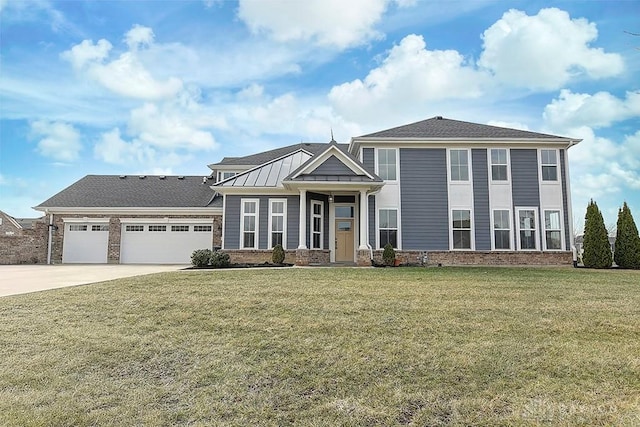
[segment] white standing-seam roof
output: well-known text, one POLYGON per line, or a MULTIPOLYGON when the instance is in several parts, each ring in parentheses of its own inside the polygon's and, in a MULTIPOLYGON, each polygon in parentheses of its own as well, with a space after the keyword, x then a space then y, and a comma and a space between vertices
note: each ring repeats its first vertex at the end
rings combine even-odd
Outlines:
POLYGON ((312 154, 302 149, 298 150, 252 169, 217 183, 214 187, 222 187, 226 188, 233 187, 275 187, 282 186, 283 179, 289 175, 312 157, 312 154))

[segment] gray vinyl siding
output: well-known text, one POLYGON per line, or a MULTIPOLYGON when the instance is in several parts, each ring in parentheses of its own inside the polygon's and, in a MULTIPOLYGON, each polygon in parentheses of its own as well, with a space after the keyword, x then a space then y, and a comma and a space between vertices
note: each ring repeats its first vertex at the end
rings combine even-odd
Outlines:
POLYGON ((369 245, 375 248, 376 244, 376 237, 375 233, 376 229, 376 224, 375 220, 376 210, 375 196, 368 196, 368 219, 369 245))
POLYGON ((224 237, 224 249, 240 249, 241 199, 259 199, 258 228, 258 249, 268 249, 269 223, 269 199, 287 199, 287 249, 296 249, 298 245, 299 203, 299 196, 280 196, 276 195, 268 196, 247 196, 227 195, 225 198, 225 209, 224 216, 225 220, 224 237))
POLYGON ((446 162, 446 149, 410 149, 402 148, 399 155, 400 165, 402 225, 402 245, 404 250, 449 250, 448 197, 446 162))
POLYGON ((517 215, 516 207, 534 207, 538 208, 538 217, 537 232, 538 244, 540 243, 541 223, 541 212, 539 212, 540 200, 538 169, 538 153, 536 149, 511 149, 510 151, 512 182, 512 198, 514 206, 514 247, 517 247, 517 215))
POLYGON ((240 237, 241 196, 226 195, 225 198, 224 225, 224 249, 239 249, 240 237))
POLYGON ((366 170, 371 173, 375 173, 375 160, 374 149, 372 148, 363 148, 362 153, 363 151, 363 160, 362 162, 366 170))
POLYGON ((489 196, 488 174, 487 153, 487 149, 472 149, 473 192, 474 204, 475 246, 476 250, 491 250, 491 230, 490 219, 489 196))
POLYGON ((539 190, 538 167, 538 157, 536 149, 510 149, 511 163, 512 185, 512 197, 514 206, 539 207, 540 195, 539 190))
POLYGON ((332 155, 328 159, 309 174, 310 175, 328 175, 332 176, 343 175, 356 175, 355 173, 336 157, 332 155))
POLYGON ((562 196, 564 217, 565 237, 566 247, 563 249, 569 250, 571 243, 569 225, 569 216, 568 197, 567 180, 568 180, 566 164, 567 159, 565 150, 561 148, 560 153, 561 176, 562 184, 562 196))

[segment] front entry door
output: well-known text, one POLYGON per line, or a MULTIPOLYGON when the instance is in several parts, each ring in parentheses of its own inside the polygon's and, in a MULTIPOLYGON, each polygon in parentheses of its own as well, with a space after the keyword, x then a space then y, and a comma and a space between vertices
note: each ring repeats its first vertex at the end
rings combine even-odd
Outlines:
POLYGON ((353 231, 354 220, 346 218, 335 219, 336 246, 335 257, 335 262, 354 262, 354 229, 353 231))

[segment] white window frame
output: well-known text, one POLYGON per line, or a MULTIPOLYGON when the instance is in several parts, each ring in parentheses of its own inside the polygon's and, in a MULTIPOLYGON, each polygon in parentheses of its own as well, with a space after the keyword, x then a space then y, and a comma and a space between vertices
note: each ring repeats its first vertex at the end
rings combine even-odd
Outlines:
POLYGON ((194 225, 193 232, 211 232, 212 230, 212 226, 210 225, 194 225))
POLYGON ((544 217, 543 226, 544 235, 542 237, 543 246, 545 251, 562 251, 565 245, 564 238, 563 213, 561 209, 557 208, 553 208, 551 209, 544 209, 543 213, 544 217), (548 248, 547 243, 547 231, 560 232, 560 248, 548 248), (559 228, 547 228, 547 224, 546 217, 548 212, 558 212, 559 228))
POLYGON ((109 225, 107 224, 92 224, 90 230, 96 232, 102 232, 109 231, 109 225))
POLYGON ((171 232, 189 232, 190 230, 190 226, 188 225, 171 225, 171 229, 170 227, 171 232))
MULTIPOLYGON (((377 148, 376 153, 375 166, 376 174, 385 181, 390 182, 398 181, 399 168, 398 165, 398 152, 396 148, 377 148), (395 178, 391 179, 383 177, 381 173, 381 158, 380 154, 383 152, 387 153, 393 151, 395 160, 394 168, 395 172, 395 178)), ((384 163, 388 174, 388 168, 391 163, 384 163)))
POLYGON ((538 219, 539 215, 538 208, 536 207, 517 207, 515 210, 515 225, 517 236, 517 249, 520 251, 538 251, 540 247, 540 228, 538 219), (520 215, 521 211, 534 211, 534 232, 535 230, 534 241, 535 247, 523 249, 522 246, 521 238, 520 215))
POLYGON ((400 245, 399 215, 399 209, 394 207, 384 207, 377 210, 377 236, 376 234, 377 242, 377 247, 382 250, 384 247, 382 244, 380 237, 380 232, 384 230, 396 230, 396 246, 394 246, 394 249, 399 249, 400 245), (382 228, 380 224, 381 211, 396 211, 396 226, 392 227, 382 228))
POLYGON ((287 199, 269 199, 269 211, 268 228, 269 232, 268 239, 269 248, 274 248, 273 239, 273 217, 283 217, 282 226, 283 227, 282 234, 282 246, 286 251, 287 239, 287 199), (273 208, 274 203, 283 203, 283 213, 274 213, 273 208))
POLYGON ((501 251, 511 251, 513 243, 513 232, 511 211, 508 209, 502 209, 498 208, 491 211, 492 243, 492 250, 501 251), (505 230, 509 231, 509 248, 497 248, 495 244, 495 232, 498 231, 505 231, 505 230), (495 218, 496 211, 507 212, 507 218, 509 222, 508 228, 495 228, 496 223, 495 218))
POLYGON ((217 182, 220 182, 233 177, 237 175, 239 173, 236 171, 218 171, 217 176, 217 182))
POLYGON ((449 225, 450 239, 450 246, 452 251, 464 251, 475 250, 475 242, 474 221, 473 210, 469 208, 454 208, 456 207, 450 209, 449 225), (470 244, 469 248, 455 248, 454 235, 454 230, 469 231, 469 240, 470 244), (469 222, 470 220, 469 228, 458 228, 454 229, 454 211, 465 211, 469 212, 469 222))
POLYGON ((558 149, 540 149, 539 152, 540 165, 539 169, 540 177, 540 181, 543 183, 558 183, 560 178, 560 174, 559 163, 560 159, 558 149), (543 173, 544 167, 555 167, 556 173, 555 172, 556 178, 553 180, 545 179, 543 173), (543 152, 554 152, 555 156, 555 163, 544 163, 544 159, 543 152))
POLYGON ((509 157, 510 151, 506 148, 489 148, 488 152, 489 162, 489 171, 490 181, 493 183, 502 184, 506 184, 510 182, 510 176, 509 157), (504 166, 506 170, 506 177, 504 180, 500 180, 494 179, 493 174, 493 166, 504 166), (505 163, 493 163, 493 159, 492 152, 495 150, 505 151, 505 163))
POLYGON ((470 165, 471 161, 470 156, 470 150, 466 148, 453 148, 448 150, 447 156, 448 170, 448 174, 449 182, 456 183, 466 183, 470 182, 471 178, 471 172, 470 165), (465 152, 466 156, 466 165, 467 175, 466 179, 454 179, 452 169, 454 165, 452 157, 453 152, 465 152))
POLYGON ((68 231, 73 232, 85 232, 89 230, 88 225, 86 224, 69 224, 69 226, 68 231))
POLYGON ((310 209, 310 217, 311 223, 309 229, 310 234, 309 239, 310 247, 311 249, 320 250, 324 248, 324 203, 321 201, 311 200, 310 209), (320 230, 318 231, 314 229, 315 223, 315 218, 320 218, 320 230), (319 234, 319 247, 314 247, 314 234, 319 234), (320 206, 320 214, 315 214, 314 206, 320 206))
POLYGON ((148 226, 148 232, 158 232, 162 233, 163 232, 167 232, 167 227, 166 225, 162 225, 152 224, 148 226))
POLYGON ((251 199, 241 198, 241 207, 240 234, 240 249, 259 249, 259 199, 251 199), (245 229, 244 231, 245 219, 245 218, 249 217, 254 217, 254 245, 250 247, 244 245, 244 239, 245 229), (246 212, 245 208, 248 203, 255 203, 255 212, 246 212))
POLYGON ((138 224, 125 224, 125 232, 144 232, 144 225, 138 224))

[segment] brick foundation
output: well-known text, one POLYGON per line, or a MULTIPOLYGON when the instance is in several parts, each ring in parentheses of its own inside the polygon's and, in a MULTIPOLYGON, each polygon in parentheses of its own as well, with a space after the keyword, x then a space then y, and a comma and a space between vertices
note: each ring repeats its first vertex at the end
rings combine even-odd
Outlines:
MULTIPOLYGON (((238 264, 257 264, 272 263, 272 258, 273 250, 223 250, 222 252, 229 254, 231 263, 238 264)), ((284 263, 289 264, 294 264, 296 261, 296 250, 285 250, 285 256, 284 263)))
MULTIPOLYGON (((454 251, 396 251, 396 259, 399 259, 401 265, 449 266, 460 265, 512 265, 571 266, 573 261, 571 252, 545 252, 533 251, 529 252, 497 251, 490 252, 454 251)), ((374 261, 378 264, 383 264, 382 255, 383 250, 376 250, 374 253, 374 261)), ((360 252, 364 253, 366 251, 359 251, 359 266, 360 264, 360 252)), ((369 257, 368 250, 366 256, 369 257)))

